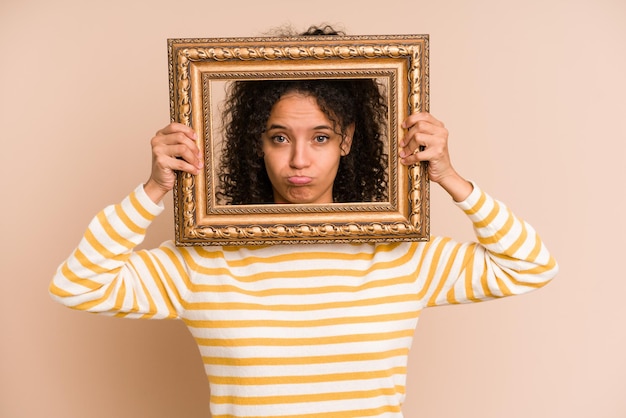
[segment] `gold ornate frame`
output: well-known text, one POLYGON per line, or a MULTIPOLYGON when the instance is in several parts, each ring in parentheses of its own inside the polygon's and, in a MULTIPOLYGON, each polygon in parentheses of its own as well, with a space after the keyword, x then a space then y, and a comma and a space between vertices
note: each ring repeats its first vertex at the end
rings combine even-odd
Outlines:
POLYGON ((187 39, 168 39, 171 120, 193 127, 198 135, 199 146, 205 153, 205 168, 199 176, 179 172, 174 190, 175 235, 176 245, 261 245, 274 244, 429 240, 429 186, 426 164, 419 164, 408 167, 401 164, 398 157, 398 144, 402 134, 401 123, 410 113, 429 110, 429 67, 428 62, 429 42, 428 35, 394 35, 390 36, 339 36, 187 39), (389 186, 387 202, 339 203, 327 205, 224 205, 215 200, 215 189, 217 183, 215 155, 217 137, 213 132, 215 106, 211 97, 211 83, 221 80, 254 79, 269 79, 334 78, 374 78, 384 80, 387 85, 389 114, 388 124, 389 186))

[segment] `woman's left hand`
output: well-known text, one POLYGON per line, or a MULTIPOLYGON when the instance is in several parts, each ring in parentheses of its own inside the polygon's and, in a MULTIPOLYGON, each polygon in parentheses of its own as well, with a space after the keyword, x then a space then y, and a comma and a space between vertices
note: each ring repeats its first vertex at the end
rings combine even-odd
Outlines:
POLYGON ((410 115, 403 123, 402 127, 408 130, 400 143, 399 153, 403 164, 410 165, 424 161, 428 161, 428 171, 430 180, 439 184, 457 201, 463 200, 471 191, 473 186, 459 175, 452 166, 448 149, 448 131, 442 122, 438 120, 429 113, 423 112, 410 115))
POLYGON ((400 143, 400 156, 403 164, 409 165, 424 161, 429 161, 428 169, 430 180, 439 183, 440 179, 450 174, 454 171, 451 164, 448 149, 448 131, 442 122, 438 120, 429 113, 422 112, 410 115, 401 126, 407 130, 403 139, 400 143))

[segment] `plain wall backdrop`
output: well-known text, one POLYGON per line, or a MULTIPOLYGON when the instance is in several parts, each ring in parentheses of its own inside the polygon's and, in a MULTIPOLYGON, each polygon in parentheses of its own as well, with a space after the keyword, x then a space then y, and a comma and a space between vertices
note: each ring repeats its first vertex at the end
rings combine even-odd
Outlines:
MULTIPOLYGON (((561 266, 560 274, 550 286, 528 295, 488 303, 430 309, 422 313, 411 355, 405 416, 435 418, 479 417, 484 418, 623 418, 626 414, 626 320, 624 263, 626 152, 626 4, 623 0, 427 1, 316 0, 164 1, 1 0, 0 7, 0 177, 2 181, 0 307, 0 416, 5 418, 208 417, 208 386, 196 346, 181 322, 121 320, 72 311, 54 303, 48 295, 48 284, 55 270, 77 244, 89 220, 105 205, 117 202, 150 175, 150 137, 170 120, 166 38, 261 35, 270 28, 292 23, 298 30, 323 22, 334 24, 354 35, 430 33, 431 112, 449 127, 451 154, 457 169, 536 227, 561 266)), ((469 222, 441 191, 432 187, 431 233, 469 241, 473 236, 469 222)), ((172 198, 165 198, 168 209, 151 228, 145 246, 150 247, 173 237, 172 198)))

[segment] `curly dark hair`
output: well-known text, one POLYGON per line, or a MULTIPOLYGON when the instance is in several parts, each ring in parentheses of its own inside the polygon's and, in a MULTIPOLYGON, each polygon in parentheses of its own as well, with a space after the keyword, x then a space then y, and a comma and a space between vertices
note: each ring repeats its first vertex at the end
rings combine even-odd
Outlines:
MULTIPOLYGON (((350 152, 341 158, 333 186, 333 202, 366 202, 387 200, 387 179, 388 156, 385 152, 386 124, 388 109, 379 84, 373 79, 306 79, 302 80, 272 80, 238 81, 232 83, 227 95, 224 115, 225 137, 225 147, 221 158, 219 176, 223 191, 217 194, 226 204, 242 204, 273 203, 273 189, 265 167, 261 139, 274 104, 287 93, 295 92, 315 98, 320 109, 334 125, 335 129, 344 137, 348 126, 355 126, 350 152)), ((346 34, 328 25, 310 27, 299 36, 341 36, 346 34)), ((293 35, 284 31, 281 36, 293 35)))
POLYGON ((355 126, 350 152, 341 158, 337 174, 333 186, 333 202, 360 202, 383 201, 387 199, 387 174, 388 158, 385 149, 387 106, 376 79, 359 79, 324 79, 236 81, 232 83, 227 94, 224 116, 225 143, 221 159, 219 176, 223 191, 217 196, 229 204, 248 204, 273 203, 273 191, 264 162, 261 139, 274 104, 288 93, 294 92, 315 98, 320 109, 334 125, 334 129, 344 137, 348 126, 355 126))

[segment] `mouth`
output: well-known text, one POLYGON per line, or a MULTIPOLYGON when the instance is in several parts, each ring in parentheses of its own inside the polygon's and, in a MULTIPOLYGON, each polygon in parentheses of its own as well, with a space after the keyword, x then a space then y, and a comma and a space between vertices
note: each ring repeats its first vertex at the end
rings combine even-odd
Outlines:
POLYGON ((305 176, 291 176, 287 178, 288 183, 289 183, 296 186, 301 186, 306 185, 311 183, 313 179, 311 177, 305 176))

